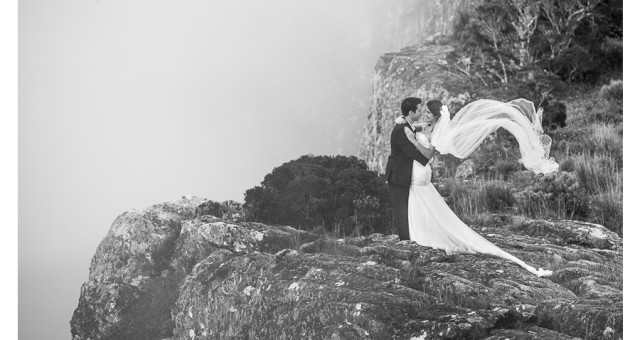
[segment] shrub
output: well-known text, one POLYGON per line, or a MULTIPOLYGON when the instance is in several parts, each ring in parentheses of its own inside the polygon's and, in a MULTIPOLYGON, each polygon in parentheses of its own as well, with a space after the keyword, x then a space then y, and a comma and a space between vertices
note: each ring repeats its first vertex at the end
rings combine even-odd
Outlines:
POLYGON ((516 172, 511 176, 510 183, 515 191, 519 191, 523 190, 528 187, 533 183, 535 176, 533 172, 526 170, 521 170, 516 172))
POLYGON ((588 114, 586 116, 587 122, 598 122, 608 124, 617 124, 623 122, 623 107, 621 102, 609 101, 604 101, 600 100, 592 108, 588 110, 588 114))
POLYGON ((572 154, 579 154, 587 152, 585 145, 585 141, 588 131, 586 127, 579 127, 577 128, 573 128, 559 129, 548 134, 552 140, 550 155, 559 155, 569 156, 572 154))
POLYGON ((448 154, 445 155, 437 154, 434 161, 431 165, 433 173, 433 177, 436 179, 441 178, 447 178, 454 177, 458 167, 463 163, 463 160, 459 159, 452 155, 448 154))
POLYGON ((566 106, 564 103, 554 100, 553 100, 541 106, 544 108, 543 114, 542 125, 545 130, 554 130, 559 127, 565 127, 567 115, 566 114, 566 106))
MULTIPOLYGON (((577 127, 595 123, 602 124, 602 123, 615 125, 623 121, 623 109, 622 100, 613 100, 616 96, 615 86, 605 85, 599 89, 595 88, 591 90, 587 89, 571 101, 571 111, 568 117, 568 124, 577 127)), ((621 91, 618 96, 621 97, 621 91)))
POLYGON ((478 191, 472 190, 465 189, 457 191, 457 196, 454 196, 453 205, 452 210, 460 217, 477 215, 482 211, 482 207, 480 197, 478 191))
POLYGON ((461 183, 450 179, 443 182, 438 188, 439 192, 448 203, 453 211, 463 220, 478 222, 478 218, 488 213, 503 212, 515 206, 516 200, 512 193, 512 189, 508 182, 500 181, 465 181, 461 183))
POLYGON ((521 192, 517 192, 514 196, 516 199, 516 209, 519 214, 535 218, 551 217, 555 215, 550 210, 550 194, 538 191, 534 191, 530 188, 521 192))
POLYGON ((517 202, 516 206, 519 212, 532 217, 552 217, 563 218, 586 217, 589 211, 588 199, 585 190, 581 187, 575 174, 567 172, 561 171, 545 175, 536 177, 532 186, 521 192, 516 194, 517 202))
POLYGON ((492 183, 482 187, 480 193, 480 197, 483 203, 489 211, 494 212, 498 212, 503 211, 514 206, 515 200, 510 188, 504 184, 500 184, 492 183))
POLYGON ((391 218, 393 214, 391 207, 388 205, 381 204, 379 197, 373 196, 366 196, 354 200, 355 209, 351 218, 355 227, 354 228, 354 232, 355 236, 370 234, 377 230, 378 232, 382 232, 384 234, 390 234, 395 232, 392 227, 394 222, 391 218), (379 226, 385 226, 389 226, 388 230, 380 230, 379 226))
POLYGON ((238 202, 232 200, 228 200, 221 203, 209 200, 203 203, 197 207, 195 211, 197 216, 208 215, 212 215, 224 219, 233 220, 237 221, 243 219, 243 213, 242 204, 238 202))
POLYGON ((457 201, 461 200, 464 196, 468 196, 469 192, 469 187, 466 185, 462 185, 454 179, 447 179, 437 188, 441 196, 446 200, 448 204, 455 206, 457 201))
POLYGON ((514 160, 500 160, 496 162, 495 167, 497 173, 503 180, 507 180, 512 174, 522 168, 521 164, 514 160))
POLYGON ((464 180, 464 185, 454 179, 447 179, 436 185, 436 187, 439 193, 455 213, 460 217, 477 214, 478 213, 480 200, 478 190, 475 190, 475 186, 469 181, 464 180))
POLYGON ((559 163, 559 171, 571 172, 575 171, 575 163, 573 158, 569 157, 570 158, 563 158, 559 163))
POLYGON ((601 122, 611 124, 617 124, 623 122, 623 85, 622 80, 613 80, 607 85, 603 85, 600 89, 597 95, 596 102, 589 111, 588 119, 593 122, 601 122))
POLYGON ((617 192, 614 189, 609 192, 593 196, 590 203, 591 207, 590 220, 596 223, 600 224, 622 236, 623 230, 623 202, 621 190, 617 192))
POLYGON ((470 158, 473 160, 475 174, 479 175, 486 179, 494 179, 498 177, 506 178, 511 173, 521 168, 517 161, 520 157, 520 152, 518 146, 517 141, 513 135, 504 129, 499 129, 481 143, 479 147, 474 151, 470 158))
POLYGON ((598 194, 609 191, 616 188, 621 187, 621 177, 618 173, 615 158, 604 156, 598 156, 592 157, 585 155, 581 155, 573 158, 575 161, 575 173, 580 186, 585 190, 587 194, 598 194))
POLYGON ((622 36, 618 37, 609 37, 605 38, 601 45, 602 46, 603 56, 602 61, 606 63, 608 68, 615 72, 619 72, 622 71, 623 59, 623 41, 622 36))
POLYGON ((433 182, 434 187, 435 187, 438 192, 445 200, 445 202, 449 196, 450 198, 455 182, 454 178, 438 178, 437 180, 433 182))
POLYGON ((557 158, 560 154, 564 160, 573 155, 587 155, 591 157, 604 156, 614 159, 617 168, 622 168, 623 162, 623 137, 622 139, 623 126, 620 124, 615 125, 599 123, 594 123, 576 128, 571 128, 559 129, 549 134, 553 141, 551 148, 551 155, 557 158))
POLYGON ((348 235, 356 231, 389 232, 389 222, 392 217, 388 188, 382 176, 368 169, 364 161, 352 156, 317 156, 307 155, 286 163, 274 169, 271 173, 266 175, 260 186, 245 191, 245 202, 243 206, 247 220, 266 223, 285 224, 312 231, 318 225, 342 235, 348 235))
POLYGON ((603 85, 599 92, 599 97, 605 100, 617 102, 622 103, 623 99, 623 84, 622 80, 613 80, 607 85, 603 85))
POLYGON ((589 126, 588 133, 585 137, 586 139, 584 146, 588 154, 592 155, 593 157, 600 156, 604 156, 608 158, 612 158, 616 167, 622 168, 623 162, 623 150, 622 127, 621 125, 595 124, 589 126))

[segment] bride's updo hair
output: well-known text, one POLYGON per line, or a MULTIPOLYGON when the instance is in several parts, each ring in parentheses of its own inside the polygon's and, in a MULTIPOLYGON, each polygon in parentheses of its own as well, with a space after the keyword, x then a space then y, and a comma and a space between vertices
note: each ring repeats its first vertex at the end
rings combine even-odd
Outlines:
POLYGON ((403 116, 407 116, 410 112, 414 112, 418 109, 418 105, 422 103, 422 101, 420 98, 412 97, 408 97, 403 100, 401 104, 401 108, 402 114, 403 116))
POLYGON ((441 112, 441 107, 443 106, 442 102, 438 100, 432 100, 426 103, 429 110, 433 115, 435 118, 439 118, 441 115, 440 110, 441 112))

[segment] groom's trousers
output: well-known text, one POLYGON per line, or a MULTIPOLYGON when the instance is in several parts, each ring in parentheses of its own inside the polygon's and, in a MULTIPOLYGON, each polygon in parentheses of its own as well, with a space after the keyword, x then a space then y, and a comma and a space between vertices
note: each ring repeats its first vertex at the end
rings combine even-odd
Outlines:
POLYGON ((394 221, 394 225, 401 240, 410 240, 408 221, 408 209, 409 187, 400 186, 392 183, 388 183, 393 211, 394 221))

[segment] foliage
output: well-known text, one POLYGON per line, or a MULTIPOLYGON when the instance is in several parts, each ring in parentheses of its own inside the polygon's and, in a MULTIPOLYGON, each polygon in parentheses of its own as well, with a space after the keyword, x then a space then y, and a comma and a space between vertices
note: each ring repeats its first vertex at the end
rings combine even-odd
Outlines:
POLYGON ((352 217, 354 224, 354 232, 356 236, 365 235, 370 234, 374 232, 374 226, 378 226, 377 230, 378 232, 383 231, 384 234, 392 233, 394 231, 390 230, 385 232, 380 228, 386 226, 392 226, 393 222, 391 218, 393 213, 389 204, 382 204, 380 198, 376 196, 367 196, 354 199, 354 213, 352 217))
POLYGON ((582 118, 585 119, 585 123, 598 123, 599 126, 601 123, 615 125, 622 123, 623 121, 622 102, 604 101, 599 101, 592 107, 587 109, 587 114, 582 118))
POLYGON ((575 162, 573 158, 569 157, 570 158, 563 158, 559 163, 559 171, 571 172, 575 171, 575 162))
POLYGON ((543 116, 542 125, 545 130, 554 130, 560 127, 565 127, 567 115, 566 114, 566 105, 559 101, 554 100, 547 102, 543 106, 543 116))
POLYGON ((584 188, 581 187, 575 174, 567 172, 561 171, 554 173, 536 177, 531 187, 515 195, 518 201, 517 207, 519 212, 532 217, 585 218, 589 212, 588 200, 584 188))
POLYGON ((267 223, 286 224, 312 231, 313 227, 322 226, 343 235, 365 232, 380 232, 388 233, 392 214, 388 189, 384 179, 376 173, 369 170, 364 162, 352 156, 318 156, 306 155, 275 168, 271 173, 266 175, 261 185, 245 191, 245 219, 267 223))
POLYGON ((477 222, 477 216, 481 216, 487 213, 492 213, 507 212, 516 205, 516 199, 513 194, 512 185, 505 181, 498 180, 480 181, 459 181, 452 179, 446 179, 434 184, 440 194, 460 218, 464 220, 477 222))
POLYGON ((611 191, 593 196, 590 203, 591 209, 590 220, 596 223, 601 224, 622 236, 623 234, 623 202, 621 189, 620 187, 620 192, 611 191))
POLYGON ((604 74, 622 71, 622 0, 485 0, 472 12, 462 12, 458 14, 454 29, 453 36, 463 47, 455 63, 457 70, 470 77, 481 81, 486 85, 491 82, 511 83, 515 80, 533 80, 545 71, 555 74, 565 81, 582 81, 595 82, 604 74))
POLYGON ((486 178, 498 178, 507 179, 510 174, 522 168, 522 167, 517 161, 520 157, 517 141, 513 135, 504 129, 499 129, 487 138, 470 157, 474 162, 474 170, 476 174, 486 178))
POLYGON ((509 186, 503 183, 491 183, 481 188, 480 197, 482 201, 486 207, 488 211, 493 212, 500 212, 504 211, 509 208, 513 207, 516 202, 515 198, 509 186))
POLYGON ((614 158, 600 155, 593 157, 581 155, 573 158, 575 162, 575 173, 579 182, 581 187, 589 194, 597 194, 603 192, 607 192, 621 186, 621 177, 616 166, 616 161, 614 158))
POLYGON ((578 23, 575 28, 567 58, 560 58, 558 63, 551 60, 550 69, 567 81, 584 81, 594 83, 603 75, 609 72, 619 72, 622 68, 622 0, 601 1, 585 0, 572 0, 579 3, 583 7, 575 11, 582 10, 587 13, 578 23))
POLYGON ((613 80, 608 84, 602 86, 599 92, 599 96, 605 100, 610 101, 619 102, 617 103, 622 103, 623 99, 623 84, 622 80, 613 80))
POLYGON ((511 175, 509 183, 513 188, 515 192, 523 190, 530 186, 533 182, 535 177, 534 173, 528 170, 520 170, 511 175))
POLYGON ((229 211, 238 212, 242 211, 242 203, 235 201, 231 200, 227 200, 227 201, 222 202, 222 206, 228 209, 229 211))
POLYGON ((223 219, 234 220, 241 220, 243 211, 242 204, 238 202, 232 200, 228 200, 221 203, 219 202, 209 200, 202 204, 196 208, 196 216, 207 215, 211 215, 219 217, 223 219))
POLYGON ((545 111, 543 115, 545 132, 552 138, 551 155, 560 165, 560 172, 542 176, 535 176, 518 164, 519 154, 517 142, 509 132, 500 129, 481 144, 469 158, 473 161, 469 179, 462 182, 454 180, 454 175, 462 160, 448 164, 434 176, 438 189, 457 215, 466 223, 477 223, 486 219, 487 214, 508 211, 513 208, 516 213, 535 218, 560 218, 578 219, 602 224, 613 231, 622 233, 622 170, 623 164, 622 81, 608 81, 603 85, 573 84, 562 89, 566 92, 558 99, 531 83, 514 81, 507 86, 484 89, 485 93, 491 93, 494 98, 509 95, 510 99, 517 97, 538 96, 545 111), (514 202, 499 199, 498 192, 508 196, 508 190, 497 191, 490 199, 481 194, 491 192, 490 185, 508 188, 514 202))
POLYGON ((432 169, 432 176, 436 178, 443 178, 454 177, 456 172, 457 167, 463 163, 463 160, 459 159, 452 155, 448 154, 445 155, 437 154, 434 161, 431 165, 432 169))
MULTIPOLYGON (((567 127, 547 132, 554 142, 551 148, 552 155, 568 158, 573 155, 587 155, 591 157, 604 156, 613 158, 618 169, 622 169, 623 161, 623 149, 622 136, 623 132, 622 119, 622 102, 617 100, 603 100, 599 93, 607 93, 604 86, 603 89, 582 90, 580 94, 566 100, 569 104, 567 118, 567 127)), ((611 89, 618 88, 615 84, 611 89)), ((615 98, 620 96, 611 95, 615 98)))
POLYGON ((514 160, 498 160, 495 164, 495 168, 498 175, 501 179, 506 180, 514 173, 522 168, 522 165, 514 160))

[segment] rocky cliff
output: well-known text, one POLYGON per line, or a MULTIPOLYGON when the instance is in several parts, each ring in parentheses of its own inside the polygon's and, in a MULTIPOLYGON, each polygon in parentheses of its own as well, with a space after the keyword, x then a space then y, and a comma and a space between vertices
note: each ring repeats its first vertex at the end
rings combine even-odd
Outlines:
MULTIPOLYGON (((394 21, 390 26, 393 37, 386 37, 399 52, 386 53, 380 57, 374 69, 369 113, 366 119, 358 154, 359 158, 364 159, 370 168, 383 174, 389 152, 389 136, 394 124, 393 119, 400 115, 400 101, 409 96, 441 100, 454 109, 469 101, 470 95, 460 89, 452 88, 451 84, 458 82, 466 82, 459 73, 449 72, 447 56, 455 50, 452 45, 442 41, 437 42, 438 37, 452 35, 458 12, 470 12, 483 1, 469 0, 442 1, 438 0, 408 0, 395 7, 395 12, 388 14, 389 19, 394 21)), ((436 162, 433 167, 437 168, 443 166, 436 162)))
POLYGON ((454 47, 444 41, 432 41, 431 43, 415 45, 405 48, 398 52, 388 53, 381 56, 374 69, 372 93, 369 113, 366 119, 358 156, 366 162, 370 169, 383 173, 390 150, 389 138, 394 125, 394 119, 401 115, 400 104, 403 99, 410 96, 418 97, 424 100, 437 99, 450 106, 453 112, 469 101, 470 94, 452 85, 467 82, 460 73, 450 71, 448 57, 451 52, 455 51, 454 47))
POLYGON ((89 279, 82 286, 79 302, 71 321, 72 339, 328 339, 523 339, 622 338, 622 241, 617 235, 599 225, 570 221, 546 221, 497 216, 489 228, 475 228, 478 232, 507 251, 535 266, 554 270, 552 277, 538 278, 515 264, 500 258, 479 254, 447 255, 442 251, 378 234, 338 239, 285 227, 226 220, 214 215, 223 213, 211 201, 195 198, 184 199, 129 211, 118 216, 98 248, 91 262, 89 279))

